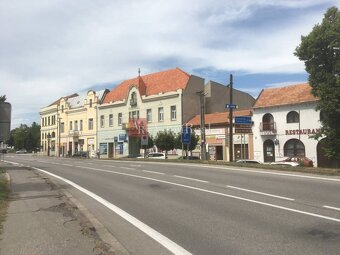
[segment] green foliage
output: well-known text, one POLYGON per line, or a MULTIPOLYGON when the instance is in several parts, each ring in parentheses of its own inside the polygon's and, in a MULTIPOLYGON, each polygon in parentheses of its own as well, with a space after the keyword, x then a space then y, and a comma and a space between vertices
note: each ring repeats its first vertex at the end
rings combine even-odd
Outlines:
POLYGON ((6 99, 6 95, 2 95, 1 97, 0 95, 0 102, 6 102, 7 98, 6 99))
MULTIPOLYGON (((191 140, 189 146, 189 151, 191 151, 195 149, 197 145, 199 140, 199 136, 196 135, 193 129, 191 131, 191 140)), ((175 148, 178 149, 182 149, 181 134, 181 132, 180 132, 176 135, 175 142, 175 148)), ((185 144, 183 148, 184 148, 185 151, 187 149, 187 145, 185 144)))
POLYGON ((159 149, 168 152, 166 151, 173 150, 175 147, 175 136, 173 132, 171 131, 164 130, 157 133, 155 138, 154 141, 155 144, 159 149))
POLYGON ((31 126, 32 127, 30 127, 25 124, 21 124, 20 127, 13 129, 10 133, 10 137, 7 143, 10 146, 14 146, 16 150, 21 149, 25 149, 28 151, 35 151, 39 150, 40 146, 40 127, 37 123, 33 122, 31 126))
POLYGON ((312 94, 320 99, 316 108, 322 112, 322 126, 320 134, 315 138, 326 137, 326 154, 331 158, 340 158, 340 82, 340 13, 336 6, 328 9, 321 24, 317 24, 309 35, 301 37, 301 44, 296 48, 295 55, 305 63, 306 70, 309 74, 309 82, 312 88, 312 94))

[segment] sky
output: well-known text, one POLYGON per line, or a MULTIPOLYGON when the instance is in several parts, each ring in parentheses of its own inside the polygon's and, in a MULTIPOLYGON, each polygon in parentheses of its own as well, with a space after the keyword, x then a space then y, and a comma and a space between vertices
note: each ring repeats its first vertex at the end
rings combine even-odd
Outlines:
POLYGON ((12 129, 24 123, 30 125, 33 121, 40 122, 39 110, 59 98, 76 92, 82 93, 91 89, 97 90, 105 88, 111 89, 123 80, 136 77, 140 68, 142 75, 178 67, 189 73, 204 78, 206 82, 211 80, 225 84, 229 84, 229 74, 234 74, 234 88, 247 92, 256 98, 263 88, 306 82, 309 76, 304 69, 304 63, 294 56, 294 50, 299 45, 302 35, 308 35, 314 25, 321 22, 324 14, 330 6, 340 6, 340 0, 241 0, 237 1, 227 0, 100 0, 48 0, 0 0, 0 95, 7 95, 7 101, 12 104, 12 129))

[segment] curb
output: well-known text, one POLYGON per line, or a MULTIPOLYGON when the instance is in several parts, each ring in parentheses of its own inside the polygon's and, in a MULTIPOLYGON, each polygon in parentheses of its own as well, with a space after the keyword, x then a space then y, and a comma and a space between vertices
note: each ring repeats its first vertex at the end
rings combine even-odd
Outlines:
MULTIPOLYGON (((107 229, 102 223, 98 221, 95 217, 83 204, 73 197, 71 193, 65 189, 60 186, 59 184, 54 181, 54 179, 49 177, 49 180, 65 195, 68 200, 76 206, 77 206, 78 210, 86 217, 96 230, 96 232, 102 241, 110 246, 110 251, 114 253, 116 255, 131 255, 131 254, 107 229)), ((5 177, 8 181, 9 185, 11 184, 11 179, 10 175, 6 172, 5 173, 5 177)), ((38 174, 41 178, 43 174, 39 173, 30 167, 28 168, 38 174)))
POLYGON ((61 188, 59 185, 54 182, 53 182, 65 195, 72 203, 76 205, 79 211, 85 215, 85 216, 91 223, 95 228, 97 233, 104 243, 108 244, 113 249, 109 249, 113 252, 118 255, 131 255, 131 253, 127 251, 127 249, 113 236, 102 223, 98 221, 92 213, 88 211, 88 209, 81 203, 76 199, 74 198, 70 192, 65 189, 61 188))

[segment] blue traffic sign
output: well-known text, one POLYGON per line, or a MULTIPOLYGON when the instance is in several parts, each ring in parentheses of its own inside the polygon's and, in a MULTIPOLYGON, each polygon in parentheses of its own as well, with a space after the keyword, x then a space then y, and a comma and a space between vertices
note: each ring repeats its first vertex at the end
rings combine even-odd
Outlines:
POLYGON ((251 116, 239 116, 235 117, 235 124, 252 124, 252 120, 251 116))
POLYGON ((230 109, 234 109, 238 108, 238 106, 234 104, 227 104, 226 103, 225 108, 230 109))
POLYGON ((181 142, 184 144, 190 144, 191 140, 191 128, 189 127, 182 127, 181 142))

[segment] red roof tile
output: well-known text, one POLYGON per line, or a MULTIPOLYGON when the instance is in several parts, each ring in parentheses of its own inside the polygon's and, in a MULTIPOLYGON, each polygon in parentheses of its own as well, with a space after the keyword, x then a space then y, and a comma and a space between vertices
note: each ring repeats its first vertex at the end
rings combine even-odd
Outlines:
POLYGON ((254 108, 261 108, 274 106, 294 104, 298 104, 300 103, 317 101, 318 99, 311 94, 311 86, 307 83, 302 84, 298 84, 284 87, 263 89, 257 99, 253 107, 254 108))
POLYGON ((168 70, 142 76, 131 79, 126 80, 111 90, 106 96, 103 103, 115 102, 116 101, 121 101, 127 98, 130 87, 134 85, 137 86, 141 94, 146 96, 173 91, 180 89, 184 89, 189 81, 190 75, 178 68, 168 70))
MULTIPOLYGON (((215 112, 217 113, 205 114, 205 122, 206 126, 211 125, 224 125, 229 123, 229 112, 215 112)), ((252 114, 251 110, 240 110, 236 111, 233 111, 233 116, 252 116, 252 114)), ((193 126, 200 126, 200 115, 197 115, 189 121, 187 123, 193 126)))

